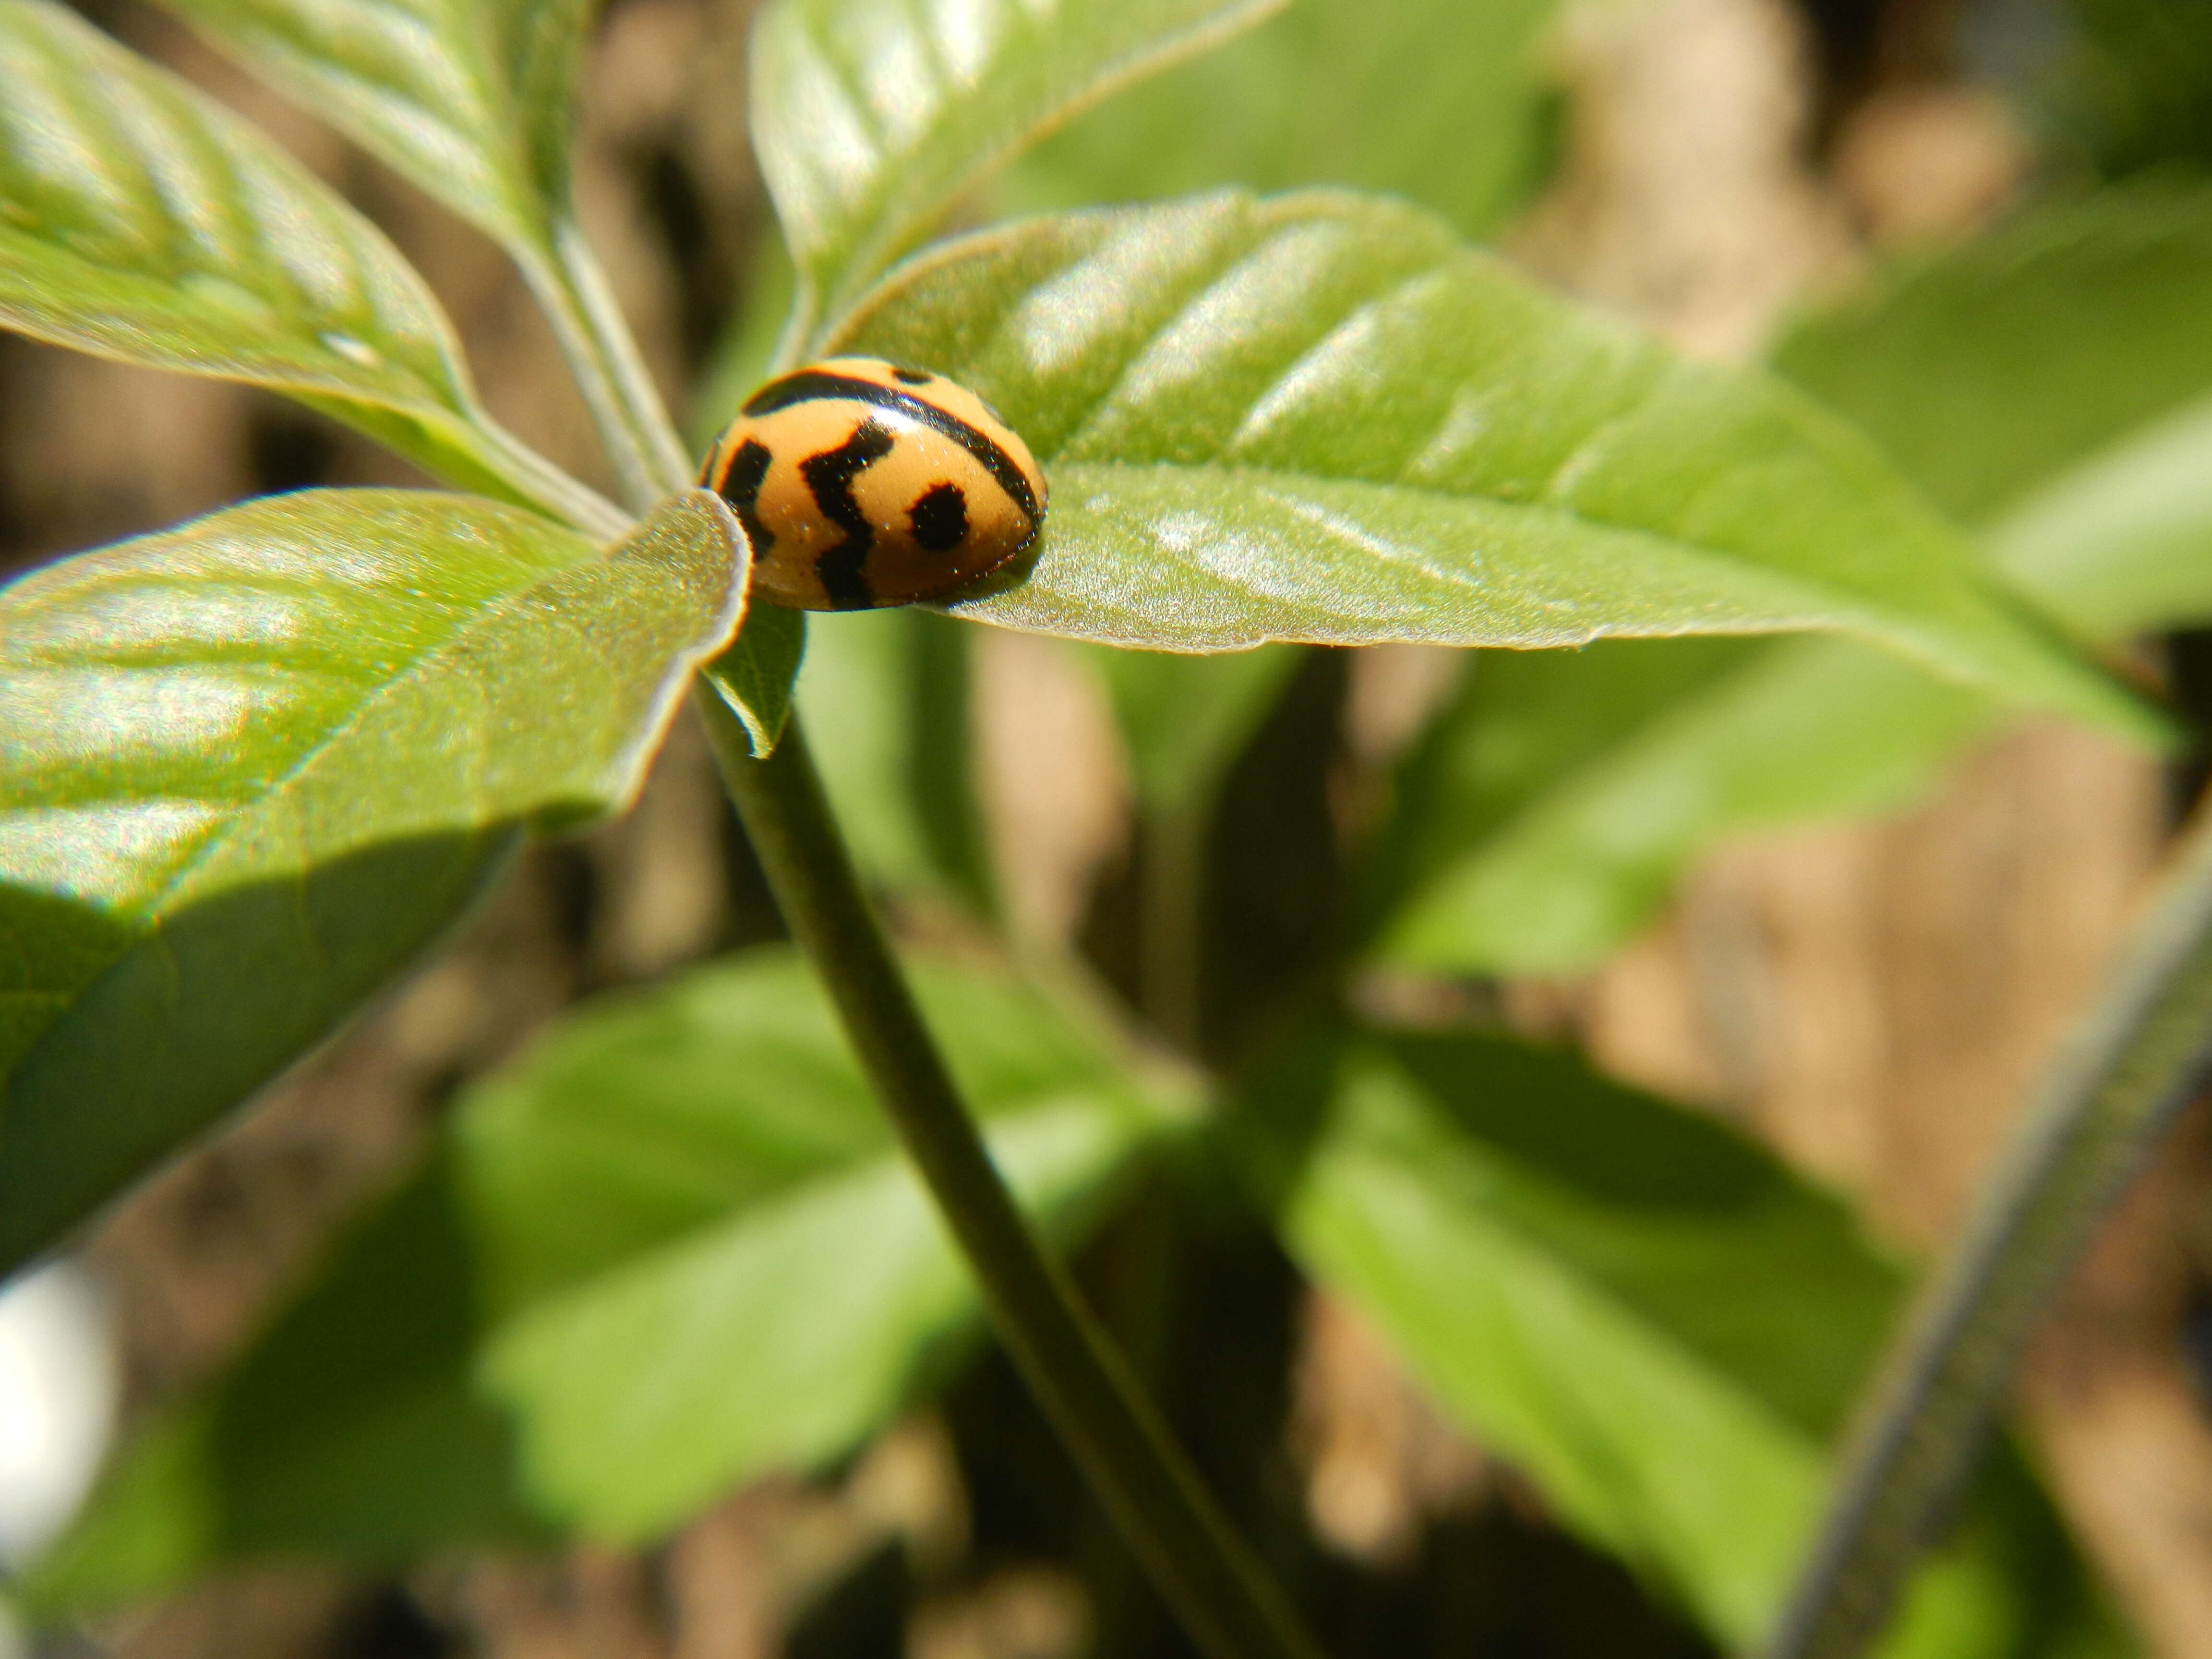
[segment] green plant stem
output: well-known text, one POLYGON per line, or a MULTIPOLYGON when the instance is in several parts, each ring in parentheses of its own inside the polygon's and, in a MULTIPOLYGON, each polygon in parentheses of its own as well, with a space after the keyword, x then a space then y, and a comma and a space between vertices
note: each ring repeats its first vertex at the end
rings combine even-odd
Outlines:
POLYGON ((1096 1492, 1200 1648, 1213 1659, 1320 1659, 1320 1652, 1204 1489, 1059 1263, 1047 1253, 1012 1198, 924 1024, 885 937, 867 904, 795 717, 769 757, 753 759, 743 726, 710 690, 699 695, 726 787, 792 931, 816 964, 866 1071, 974 1271, 1000 1338, 1096 1492))
POLYGON ((1770 1651, 1771 1659, 1855 1659, 1881 1632, 1904 1581, 1968 1479, 2020 1353, 2045 1307, 2148 1154, 2201 1086, 2212 1060, 2212 815, 2202 814, 2097 1006, 2054 1066, 2036 1108, 1986 1183, 1964 1236, 1904 1329, 1858 1422, 1829 1510, 1770 1651))
POLYGON ((487 417, 476 430, 491 440, 499 477, 525 497, 603 543, 617 539, 635 526, 635 520, 603 496, 560 469, 487 417))
POLYGON ((659 499, 692 483, 693 465, 665 410, 590 246, 572 221, 554 227, 552 254, 526 262, 525 273, 552 325, 612 465, 624 503, 640 514, 659 499))

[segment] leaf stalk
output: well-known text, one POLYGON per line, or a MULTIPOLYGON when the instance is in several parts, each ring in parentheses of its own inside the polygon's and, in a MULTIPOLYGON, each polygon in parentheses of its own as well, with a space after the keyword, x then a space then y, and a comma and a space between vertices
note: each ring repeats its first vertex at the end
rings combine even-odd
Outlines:
POLYGON ((558 467, 486 416, 478 419, 469 430, 479 443, 485 463, 494 467, 502 481, 529 500, 600 542, 611 543, 634 530, 636 521, 597 492, 558 467))
POLYGON ((2202 1086, 2212 1061, 2212 813, 2201 812, 2107 987, 2051 1069, 2038 1103, 1987 1180, 1961 1239, 1902 1331, 1861 1413, 1825 1518, 1770 1650, 1769 1659, 1856 1659, 1880 1633, 1917 1555, 1928 1546, 1970 1475, 2021 1352, 2049 1302, 2138 1169, 2202 1086))
POLYGON ((691 484, 694 466, 647 369, 596 257, 573 220, 554 227, 550 254, 524 261, 525 272, 554 329, 616 473, 624 504, 641 514, 660 498, 691 484))
POLYGON ((768 757, 753 759, 743 726, 709 690, 698 696, 726 787, 787 921, 825 983, 865 1070, 969 1263, 1000 1338, 1097 1494, 1209 1659, 1322 1659, 1322 1653, 1210 1496, 1060 1263, 1048 1253, 1013 1200, 926 1026, 883 931, 867 903, 795 717, 768 757))

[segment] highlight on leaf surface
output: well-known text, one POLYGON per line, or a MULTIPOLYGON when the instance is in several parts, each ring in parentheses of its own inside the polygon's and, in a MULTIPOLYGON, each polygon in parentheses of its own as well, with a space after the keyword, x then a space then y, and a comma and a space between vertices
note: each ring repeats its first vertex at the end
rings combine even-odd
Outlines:
POLYGON ((933 366, 990 398, 1051 473, 1055 511, 1025 580, 957 613, 1007 625, 1158 649, 1230 650, 1273 639, 1550 647, 1619 635, 1826 630, 1854 634, 2002 695, 2134 732, 2156 721, 1981 578, 1969 547, 1856 435, 1771 378, 1683 363, 1626 328, 1549 295, 1418 211, 1346 195, 1319 193, 1265 200, 1235 195, 1036 221, 945 246, 903 268, 864 303, 835 346, 933 366))
POLYGON ((198 29, 496 240, 518 250, 549 250, 568 214, 569 181, 581 44, 591 9, 586 0, 161 0, 198 29))
POLYGON ((21 1262, 298 1056, 450 927, 533 825, 565 826, 626 804, 696 666, 721 647, 742 611, 746 554, 726 507, 702 491, 672 498, 629 539, 605 551, 537 516, 476 497, 366 489, 314 490, 266 499, 43 568, 0 591, 0 926, 12 945, 0 993, 5 1135, 0 1135, 0 1267, 21 1262))
MULTIPOLYGON (((1853 416, 1910 478, 1976 530, 1987 563, 2074 634, 2117 647, 2136 635, 2212 621, 2212 331, 2201 301, 2212 276, 2212 190, 2156 179, 2029 207, 1989 234, 1883 274, 1784 335, 1778 360, 1805 387, 1853 416)), ((1819 817, 1897 810, 1932 788, 1945 763, 2004 724, 2002 702, 1843 640, 1774 643, 1686 686, 1673 673, 1698 647, 1600 647, 1582 662, 1485 661, 1417 763, 1450 799, 1427 814, 1438 842, 1379 950, 1401 965, 1456 972, 1576 972, 1592 966, 1650 922, 1689 861, 1717 842, 1819 817), (1532 776, 1514 778, 1502 748, 1531 723, 1544 729, 1532 776), (1595 749, 1555 727, 1547 711, 1573 708, 1595 749)))
POLYGON ((170 74, 128 52, 64 8, 45 0, 0 0, 0 327, 120 362, 270 386, 362 430, 449 482, 526 502, 555 495, 596 527, 611 527, 603 504, 494 428, 477 404, 448 324, 420 277, 381 234, 256 129, 170 74))
POLYGON ((751 56, 750 117, 755 147, 801 283, 801 348, 986 171, 1012 156, 1024 142, 1104 92, 1229 34, 1275 9, 1282 0, 1063 0, 1045 11, 1012 0, 774 0, 756 22, 751 56))

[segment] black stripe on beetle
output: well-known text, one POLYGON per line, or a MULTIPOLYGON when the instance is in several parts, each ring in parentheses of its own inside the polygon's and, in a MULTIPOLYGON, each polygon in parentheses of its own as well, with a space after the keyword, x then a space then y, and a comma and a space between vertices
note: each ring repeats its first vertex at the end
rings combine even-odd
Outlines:
POLYGON ((757 441, 748 439, 731 459, 715 488, 729 504, 744 529, 755 561, 768 557, 775 538, 759 517, 757 507, 759 492, 773 459, 772 451, 757 441))
POLYGON ((978 461, 1034 524, 1041 516, 1041 506, 1023 471, 995 439, 928 399, 869 380, 821 369, 799 370, 766 386, 743 406, 744 416, 758 418, 798 404, 822 399, 848 400, 900 412, 953 440, 978 461))
POLYGON ((845 532, 844 538, 817 556, 815 569, 823 588, 838 610, 866 609, 876 603, 865 574, 868 556, 875 538, 875 529, 852 494, 853 483, 860 472, 896 448, 896 439, 890 428, 872 420, 864 420, 842 446, 808 457, 799 469, 823 517, 845 532))

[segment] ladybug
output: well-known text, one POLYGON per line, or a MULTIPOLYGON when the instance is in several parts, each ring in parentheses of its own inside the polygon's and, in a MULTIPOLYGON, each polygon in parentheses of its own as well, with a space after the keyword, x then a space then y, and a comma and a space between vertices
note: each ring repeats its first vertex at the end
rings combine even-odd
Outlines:
POLYGON ((1026 444, 979 397, 943 377, 874 358, 837 357, 800 368, 761 387, 715 441, 699 480, 729 502, 751 543, 755 592, 776 604, 806 610, 859 610, 947 599, 1011 563, 1034 544, 1045 511, 1047 484, 1026 444))

